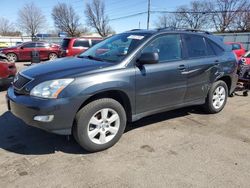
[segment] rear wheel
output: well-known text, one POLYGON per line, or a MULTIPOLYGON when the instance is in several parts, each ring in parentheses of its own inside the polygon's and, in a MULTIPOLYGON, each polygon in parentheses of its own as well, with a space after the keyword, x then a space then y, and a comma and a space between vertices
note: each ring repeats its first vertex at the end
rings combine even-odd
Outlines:
POLYGON ((9 53, 6 55, 9 62, 16 62, 17 60, 17 55, 14 53, 9 53))
POLYGON ((207 97, 206 102, 204 106, 204 109, 209 113, 217 113, 221 111, 224 107, 227 101, 228 93, 228 88, 225 82, 220 80, 216 82, 215 82, 210 89, 207 97))
POLYGON ((83 107, 76 115, 76 126, 74 132, 74 136, 76 140, 82 147, 88 151, 93 152, 100 151, 108 148, 112 146, 119 140, 123 133, 126 125, 126 114, 124 109, 120 103, 113 99, 107 98, 103 98, 105 99, 100 99, 92 102, 83 107))
POLYGON ((58 55, 55 53, 50 53, 49 56, 49 60, 53 60, 58 58, 58 55))

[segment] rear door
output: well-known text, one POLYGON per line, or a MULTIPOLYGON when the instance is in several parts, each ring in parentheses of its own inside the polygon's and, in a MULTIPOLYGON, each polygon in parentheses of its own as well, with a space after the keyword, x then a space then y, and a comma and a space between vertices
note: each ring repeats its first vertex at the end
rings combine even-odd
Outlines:
POLYGON ((141 53, 150 52, 155 52, 159 54, 159 63, 155 64, 148 64, 141 67, 136 67, 136 111, 138 114, 144 112, 162 109, 180 104, 182 103, 185 95, 187 82, 186 75, 182 74, 186 67, 185 63, 182 59, 182 50, 181 39, 179 34, 165 34, 160 36, 159 36, 152 41, 143 49, 141 53))
POLYGON ((215 49, 212 48, 213 42, 205 38, 201 35, 189 34, 183 34, 184 44, 186 50, 185 53, 187 57, 186 61, 188 65, 188 71, 183 72, 187 77, 187 91, 185 97, 185 102, 190 102, 203 99, 206 97, 208 89, 213 78, 213 77, 218 69, 219 62, 220 60, 216 53, 215 49))
POLYGON ((39 51, 40 59, 43 60, 47 60, 49 56, 50 45, 47 43, 41 42, 37 42, 36 45, 36 50, 39 51))

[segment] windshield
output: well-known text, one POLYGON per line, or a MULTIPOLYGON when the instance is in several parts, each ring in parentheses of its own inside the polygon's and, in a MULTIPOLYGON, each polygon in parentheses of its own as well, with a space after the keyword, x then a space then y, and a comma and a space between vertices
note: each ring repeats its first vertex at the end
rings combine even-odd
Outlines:
POLYGON ((118 63, 120 62, 127 57, 130 53, 147 39, 150 35, 151 34, 139 33, 141 34, 123 33, 122 34, 118 34, 111 37, 95 45, 91 48, 79 55, 78 57, 83 58, 89 58, 98 60, 111 62, 118 63))

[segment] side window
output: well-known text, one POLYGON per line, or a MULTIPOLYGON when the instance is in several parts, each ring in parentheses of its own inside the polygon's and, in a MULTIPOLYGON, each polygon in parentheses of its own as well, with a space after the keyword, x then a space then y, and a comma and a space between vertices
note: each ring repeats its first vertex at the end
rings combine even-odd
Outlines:
POLYGON ((207 46, 208 50, 208 55, 219 55, 223 53, 225 51, 215 43, 208 39, 206 39, 207 46))
POLYGON ((73 43, 73 47, 88 47, 86 48, 90 47, 89 42, 89 40, 75 40, 74 45, 73 43))
POLYGON ((182 56, 181 49, 180 35, 176 34, 171 34, 163 36, 162 36, 158 38, 153 41, 143 49, 142 53, 144 53, 155 52, 159 54, 159 61, 161 62, 166 61, 177 60, 181 59, 182 56))
POLYGON ((36 47, 39 48, 44 48, 49 46, 49 44, 43 43, 36 43, 36 47))
POLYGON ((238 44, 232 44, 232 50, 237 50, 241 49, 241 46, 238 44))
POLYGON ((35 48, 36 47, 36 43, 29 43, 22 46, 24 48, 35 48))
POLYGON ((102 41, 100 40, 92 40, 92 46, 93 46, 99 43, 100 42, 102 41))
POLYGON ((206 49, 207 51, 206 46, 204 40, 204 38, 200 36, 187 34, 183 36, 185 41, 188 54, 189 57, 191 58, 195 58, 207 56, 206 49))

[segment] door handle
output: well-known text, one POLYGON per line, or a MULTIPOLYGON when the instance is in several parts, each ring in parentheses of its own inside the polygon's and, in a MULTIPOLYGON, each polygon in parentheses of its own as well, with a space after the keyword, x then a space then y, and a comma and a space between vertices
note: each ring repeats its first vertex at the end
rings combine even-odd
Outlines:
POLYGON ((184 65, 179 65, 178 68, 180 71, 185 71, 186 70, 186 66, 184 65))

